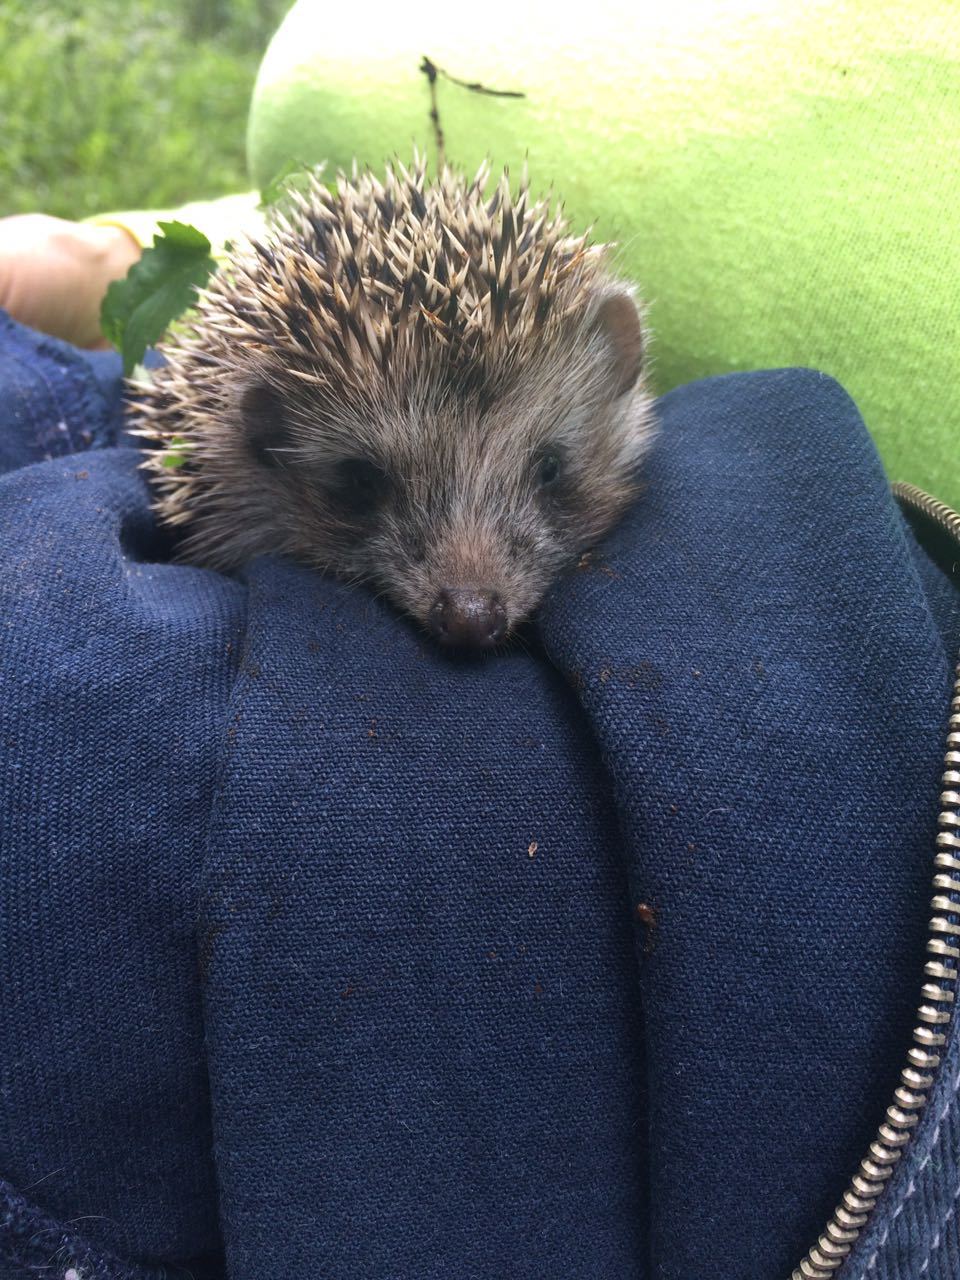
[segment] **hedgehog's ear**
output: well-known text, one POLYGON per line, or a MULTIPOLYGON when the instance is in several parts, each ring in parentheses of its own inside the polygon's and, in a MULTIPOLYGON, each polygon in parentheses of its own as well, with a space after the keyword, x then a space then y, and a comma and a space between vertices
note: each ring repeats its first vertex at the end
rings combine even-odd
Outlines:
POLYGON ((289 438, 282 395, 274 388, 262 381, 247 386, 240 396, 240 416, 246 441, 256 461, 267 467, 276 468, 282 466, 282 455, 277 451, 289 446, 289 438))
POLYGON ((610 359, 610 373, 613 380, 615 397, 624 394, 634 386, 641 372, 645 351, 645 336, 641 314, 633 294, 628 288, 617 288, 603 293, 591 311, 589 318, 590 331, 600 336, 605 343, 610 359))

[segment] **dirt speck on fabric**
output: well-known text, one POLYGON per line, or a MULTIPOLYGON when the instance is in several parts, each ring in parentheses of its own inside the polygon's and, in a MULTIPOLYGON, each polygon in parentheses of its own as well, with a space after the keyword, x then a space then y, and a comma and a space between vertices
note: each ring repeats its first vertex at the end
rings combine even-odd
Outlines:
POLYGON ((620 580, 620 574, 606 564, 597 560, 595 552, 589 551, 581 555, 576 567, 577 571, 599 573, 616 580, 620 580))
POLYGON ((539 847, 538 842, 534 840, 529 843, 527 851, 528 855, 531 859, 535 857, 539 847))
POLYGON ((643 926, 645 932, 643 948, 644 954, 649 955, 654 951, 656 930, 658 925, 658 914, 656 908, 646 902, 636 903, 634 914, 638 923, 643 926))

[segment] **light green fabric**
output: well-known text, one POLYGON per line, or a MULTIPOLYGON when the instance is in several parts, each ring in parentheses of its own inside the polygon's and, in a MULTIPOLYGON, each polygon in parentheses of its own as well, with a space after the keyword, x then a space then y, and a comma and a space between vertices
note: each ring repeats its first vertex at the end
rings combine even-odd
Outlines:
POLYGON ((151 245, 162 221, 181 221, 195 226, 207 236, 216 255, 224 254, 226 244, 240 235, 255 235, 264 231, 265 221, 257 190, 229 195, 212 200, 192 202, 173 210, 117 211, 94 215, 84 220, 99 225, 112 225, 122 227, 144 248, 151 245))
POLYGON ((523 98, 488 97, 440 77, 436 93, 449 159, 472 169, 486 156, 518 173, 526 154, 533 187, 554 186, 577 224, 595 223, 596 236, 618 240, 621 266, 652 302, 656 382, 661 389, 704 374, 791 364, 813 365, 839 378, 857 399, 894 478, 909 479, 960 505, 960 7, 955 0, 763 0, 668 0, 628 5, 596 0, 581 8, 487 0, 479 5, 436 0, 356 6, 299 0, 277 34, 262 64, 250 117, 249 150, 252 178, 262 187, 292 160, 348 166, 355 156, 378 167, 390 153, 409 159, 414 144, 434 155, 428 83, 418 68, 423 54, 455 77, 526 94, 523 98))

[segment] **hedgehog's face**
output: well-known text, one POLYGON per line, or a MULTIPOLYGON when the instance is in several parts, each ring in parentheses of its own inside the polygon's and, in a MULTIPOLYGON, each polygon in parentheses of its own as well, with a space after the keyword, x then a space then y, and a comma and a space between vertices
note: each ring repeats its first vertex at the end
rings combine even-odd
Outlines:
POLYGON ((446 644, 477 649, 495 645, 532 611, 558 573, 613 525, 634 492, 634 469, 650 435, 649 399, 641 380, 642 328, 632 296, 618 289, 606 293, 565 340, 521 361, 486 385, 458 380, 439 364, 425 372, 415 387, 382 385, 374 402, 332 404, 278 376, 246 386, 241 403, 246 448, 262 469, 263 490, 273 525, 271 547, 349 578, 371 582, 446 644))
POLYGON ((633 492, 633 471, 648 439, 648 398, 642 384, 643 331, 633 293, 608 278, 604 248, 570 233, 563 216, 522 188, 513 195, 505 173, 490 197, 484 168, 472 182, 445 167, 430 184, 420 161, 410 170, 388 167, 383 181, 369 173, 339 177, 332 191, 315 175, 272 220, 268 242, 241 247, 201 294, 194 327, 167 347, 168 363, 133 400, 142 432, 176 447, 149 460, 162 517, 189 530, 178 554, 218 568, 235 568, 257 554, 278 552, 379 588, 447 645, 494 646, 535 607, 558 572, 614 524, 633 492))

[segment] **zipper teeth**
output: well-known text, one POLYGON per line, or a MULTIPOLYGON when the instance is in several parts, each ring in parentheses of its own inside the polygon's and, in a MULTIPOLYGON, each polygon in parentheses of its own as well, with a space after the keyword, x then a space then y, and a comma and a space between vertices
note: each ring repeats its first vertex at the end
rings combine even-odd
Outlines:
MULTIPOLYGON (((921 999, 906 1063, 884 1119, 822 1235, 793 1272, 790 1280, 830 1280, 846 1259, 868 1221, 926 1106, 957 997, 960 970, 960 664, 956 666, 948 726, 934 864, 933 889, 921 999)), ((900 504, 926 516, 960 544, 960 515, 915 486, 897 483, 892 489, 900 504)))
POLYGON ((922 514, 937 524, 956 541, 960 544, 960 514, 914 485, 902 482, 892 485, 892 491, 900 504, 922 514))

